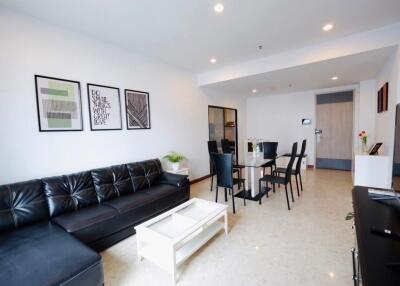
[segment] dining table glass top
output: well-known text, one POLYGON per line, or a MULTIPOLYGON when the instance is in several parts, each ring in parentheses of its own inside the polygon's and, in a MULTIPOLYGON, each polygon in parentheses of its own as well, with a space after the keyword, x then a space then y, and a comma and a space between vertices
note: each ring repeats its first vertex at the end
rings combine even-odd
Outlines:
POLYGON ((274 159, 264 159, 264 156, 262 152, 257 153, 256 157, 252 152, 248 152, 240 161, 239 159, 239 165, 242 165, 246 167, 250 167, 257 168, 261 167, 265 164, 273 160, 274 159))

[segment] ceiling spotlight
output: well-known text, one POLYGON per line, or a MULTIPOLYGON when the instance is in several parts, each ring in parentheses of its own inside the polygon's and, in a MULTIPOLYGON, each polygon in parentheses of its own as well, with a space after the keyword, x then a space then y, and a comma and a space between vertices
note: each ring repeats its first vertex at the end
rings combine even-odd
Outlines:
POLYGON ((257 89, 252 89, 252 93, 256 93, 257 91, 257 89))
POLYGON ((333 29, 333 24, 327 24, 323 26, 323 30, 325 31, 329 31, 333 29))
POLYGON ((221 3, 217 3, 214 7, 215 12, 218 13, 222 13, 224 9, 224 7, 221 3))
POLYGON ((338 76, 333 76, 331 79, 334 81, 338 80, 338 76))
POLYGON ((211 58, 210 61, 210 63, 214 64, 215 63, 218 61, 214 58, 211 58))

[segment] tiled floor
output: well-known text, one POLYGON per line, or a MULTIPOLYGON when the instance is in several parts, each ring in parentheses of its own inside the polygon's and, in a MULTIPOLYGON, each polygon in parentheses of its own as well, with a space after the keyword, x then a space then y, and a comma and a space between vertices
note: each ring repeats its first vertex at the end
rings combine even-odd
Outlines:
MULTIPOLYGON (((352 285, 351 277, 352 273, 350 252, 354 239, 350 221, 345 221, 346 213, 352 210, 351 197, 351 177, 350 172, 322 170, 308 170, 304 176, 304 191, 299 199, 295 193, 295 202, 291 211, 287 210, 283 187, 268 198, 264 198, 261 206, 256 202, 249 202, 245 208, 241 199, 236 201, 236 216, 231 213, 231 202, 229 198, 229 235, 225 236, 222 231, 194 255, 182 266, 180 278, 177 285, 205 286, 228 285, 272 285, 277 286, 308 285, 352 285)), ((170 276, 156 266, 145 260, 138 262, 136 252, 136 237, 132 236, 103 252, 106 285, 133 285, 137 286, 164 285, 172 285, 170 276)), ((216 192, 209 193, 210 180, 192 185, 192 196, 213 200, 216 192)), ((221 203, 223 196, 219 195, 221 203)))

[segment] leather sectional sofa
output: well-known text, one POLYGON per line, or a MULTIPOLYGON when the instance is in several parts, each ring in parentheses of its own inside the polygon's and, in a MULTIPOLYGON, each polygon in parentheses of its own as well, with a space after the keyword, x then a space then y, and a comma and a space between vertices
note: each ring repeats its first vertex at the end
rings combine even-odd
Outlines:
POLYGON ((170 174, 163 171, 159 159, 131 163, 72 174, 0 186, 0 285, 69 285, 104 285, 103 269, 101 257, 96 251, 100 251, 135 233, 134 226, 189 199, 190 193, 190 185, 186 176, 170 174))

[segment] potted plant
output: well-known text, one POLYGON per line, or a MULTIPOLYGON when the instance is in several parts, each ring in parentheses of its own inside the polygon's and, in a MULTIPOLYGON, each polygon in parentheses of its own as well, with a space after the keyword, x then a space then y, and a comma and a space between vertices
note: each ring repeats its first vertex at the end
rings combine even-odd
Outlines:
POLYGON ((168 160, 171 166, 172 170, 176 171, 179 170, 180 166, 180 162, 181 162, 185 159, 186 159, 183 155, 176 152, 171 152, 171 153, 163 157, 163 158, 168 160))

